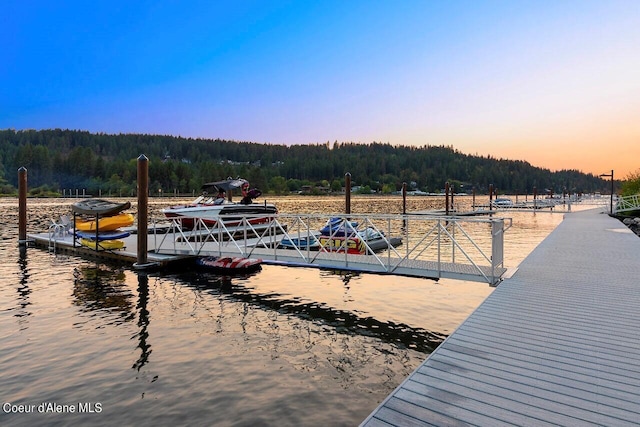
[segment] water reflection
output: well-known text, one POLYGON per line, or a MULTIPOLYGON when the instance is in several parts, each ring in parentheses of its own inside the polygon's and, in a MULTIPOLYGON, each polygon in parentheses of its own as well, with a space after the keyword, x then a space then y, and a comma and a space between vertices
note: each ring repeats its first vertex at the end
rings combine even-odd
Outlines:
POLYGON ((147 364, 150 355, 152 351, 151 346, 148 342, 149 312, 147 307, 149 298, 149 288, 148 284, 149 278, 145 273, 142 272, 138 274, 138 302, 136 307, 138 311, 138 324, 139 330, 136 335, 138 339, 138 348, 142 351, 137 361, 133 364, 132 369, 136 369, 138 371, 147 364))
MULTIPOLYGON (((31 303, 29 296, 32 291, 29 285, 29 281, 30 273, 28 267, 27 250, 26 246, 21 245, 19 248, 19 257, 17 262, 19 267, 20 272, 19 277, 20 277, 17 289, 18 296, 17 305, 17 310, 14 316, 20 318, 26 318, 32 314, 26 309, 31 303)), ((26 320, 22 319, 19 322, 21 329, 26 328, 25 324, 26 320)))
MULTIPOLYGON (((346 310, 337 309, 323 303, 303 301, 295 297, 287 297, 276 292, 264 293, 258 292, 254 289, 249 289, 242 285, 241 281, 235 281, 229 277, 210 275, 187 274, 174 276, 176 280, 193 289, 199 293, 204 292, 214 295, 223 295, 228 299, 243 303, 244 311, 243 321, 249 306, 266 311, 273 316, 280 314, 291 316, 314 323, 343 335, 358 335, 372 337, 402 349, 406 348, 429 354, 446 338, 446 334, 413 327, 405 324, 388 321, 381 321, 369 316, 361 316, 356 313, 346 310)), ((361 273, 345 272, 338 272, 346 286, 348 292, 348 284, 352 277, 357 277, 361 273)))
POLYGON ((339 276, 344 284, 346 289, 348 290, 350 281, 355 278, 359 278, 361 276, 361 272, 355 271, 346 270, 330 269, 321 269, 320 272, 321 277, 334 276, 339 276))
POLYGON ((123 269, 114 269, 104 266, 82 266, 74 268, 74 284, 73 289, 74 305, 81 307, 81 311, 88 312, 103 310, 109 313, 117 315, 116 323, 127 322, 134 318, 133 304, 131 301, 133 296, 125 283, 125 273, 123 269))

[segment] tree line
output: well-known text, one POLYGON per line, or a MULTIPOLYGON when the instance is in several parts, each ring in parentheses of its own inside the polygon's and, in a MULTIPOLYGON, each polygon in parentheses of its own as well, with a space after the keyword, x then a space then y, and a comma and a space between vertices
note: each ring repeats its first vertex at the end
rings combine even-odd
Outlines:
POLYGON ((386 143, 355 144, 349 142, 286 146, 233 141, 144 134, 110 134, 71 130, 8 130, 0 130, 0 193, 14 193, 17 186, 17 169, 23 166, 28 170, 29 187, 53 193, 81 189, 90 194, 133 195, 136 189, 137 159, 142 153, 149 158, 149 183, 151 192, 190 194, 199 192, 204 183, 232 177, 243 177, 266 193, 285 194, 307 188, 339 191, 344 185, 345 173, 351 173, 352 184, 371 192, 390 193, 401 189, 406 182, 409 190, 439 192, 447 181, 458 192, 487 193, 490 185, 502 193, 532 193, 535 186, 540 194, 546 192, 561 193, 565 191, 575 193, 607 192, 610 184, 600 177, 574 170, 553 171, 533 166, 526 161, 498 159, 492 157, 463 154, 450 146, 397 146, 386 143))

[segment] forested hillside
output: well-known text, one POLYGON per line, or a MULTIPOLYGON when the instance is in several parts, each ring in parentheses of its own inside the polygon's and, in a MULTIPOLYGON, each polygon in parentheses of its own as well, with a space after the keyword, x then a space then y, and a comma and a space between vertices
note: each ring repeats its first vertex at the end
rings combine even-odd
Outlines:
POLYGON ((352 184, 379 192, 389 193, 400 189, 404 181, 412 189, 434 192, 443 188, 446 181, 452 183, 457 191, 470 191, 473 186, 478 193, 486 192, 490 183, 502 193, 532 193, 534 185, 541 194, 546 190, 580 192, 607 191, 609 184, 600 177, 571 170, 554 172, 533 166, 526 162, 467 155, 459 152, 452 147, 426 145, 421 147, 395 146, 375 142, 370 144, 340 143, 290 146, 137 134, 93 134, 88 132, 55 129, 38 131, 0 130, 0 192, 11 192, 17 185, 17 169, 24 165, 28 170, 29 188, 41 187, 51 191, 66 189, 85 189, 88 194, 132 195, 136 187, 136 160, 142 153, 149 158, 150 190, 154 192, 175 193, 197 193, 203 183, 231 177, 243 177, 265 192, 281 194, 301 189, 303 185, 318 186, 339 190, 344 184, 345 172, 351 172, 352 184))

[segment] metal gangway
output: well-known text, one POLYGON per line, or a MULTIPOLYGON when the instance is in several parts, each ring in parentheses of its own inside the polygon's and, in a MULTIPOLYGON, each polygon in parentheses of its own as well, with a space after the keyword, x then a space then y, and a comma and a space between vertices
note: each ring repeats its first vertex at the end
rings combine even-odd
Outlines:
POLYGON ((640 194, 633 195, 622 197, 618 197, 613 209, 613 214, 621 213, 623 212, 640 211, 640 194))
POLYGON ((504 266, 504 232, 513 225, 511 218, 476 218, 443 216, 350 214, 333 215, 325 214, 279 214, 268 217, 252 216, 221 217, 212 225, 198 218, 192 229, 185 230, 180 219, 173 219, 166 233, 155 236, 153 245, 155 253, 194 256, 233 256, 261 258, 264 263, 377 273, 429 278, 450 278, 498 284, 506 270, 504 266), (329 220, 338 217, 343 221, 342 231, 335 230, 326 235, 319 232, 329 220))

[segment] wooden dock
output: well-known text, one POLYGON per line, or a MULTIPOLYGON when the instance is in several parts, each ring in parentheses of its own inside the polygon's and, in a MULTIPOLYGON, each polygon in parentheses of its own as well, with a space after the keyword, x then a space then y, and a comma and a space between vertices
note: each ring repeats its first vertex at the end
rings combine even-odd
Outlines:
MULTIPOLYGON (((64 253, 84 257, 99 259, 103 259, 130 265, 135 263, 137 259, 137 235, 133 234, 123 239, 125 245, 123 249, 117 250, 105 250, 95 251, 94 249, 82 246, 77 240, 74 245, 74 240, 71 234, 57 235, 52 236, 50 233, 32 233, 28 234, 29 241, 37 247, 47 249, 53 253, 64 253)), ((147 255, 147 260, 151 267, 155 266, 161 268, 174 264, 188 258, 193 258, 193 257, 180 254, 171 255, 158 253, 154 251, 149 251, 147 255)), ((152 234, 148 235, 148 247, 152 248, 157 237, 152 234)))
POLYGON ((362 426, 432 426, 455 425, 498 426, 502 425, 637 426, 640 421, 640 240, 618 220, 601 213, 601 209, 567 214, 562 223, 524 260, 511 278, 504 280, 470 317, 431 354, 426 361, 363 421, 362 426))

